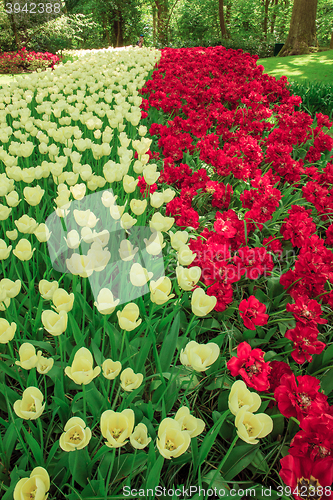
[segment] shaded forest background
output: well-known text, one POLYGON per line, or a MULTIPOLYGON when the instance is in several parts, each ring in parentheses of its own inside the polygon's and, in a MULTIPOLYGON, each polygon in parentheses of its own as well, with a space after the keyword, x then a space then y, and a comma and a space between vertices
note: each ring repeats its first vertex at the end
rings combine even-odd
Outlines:
MULTIPOLYGON (((144 34, 146 46, 165 47, 182 47, 223 45, 228 48, 242 49, 251 53, 264 57, 273 55, 274 43, 285 43, 288 35, 294 0, 121 0, 49 0, 43 3, 58 7, 49 9, 52 13, 34 14, 22 11, 25 4, 29 10, 30 1, 18 0, 11 2, 0 0, 0 51, 18 50, 24 46, 28 50, 56 52, 60 50, 101 48, 110 46, 119 47, 136 43, 140 34, 144 34)), ((314 0, 317 4, 316 17, 316 47, 326 47, 332 46, 333 0, 314 0)))

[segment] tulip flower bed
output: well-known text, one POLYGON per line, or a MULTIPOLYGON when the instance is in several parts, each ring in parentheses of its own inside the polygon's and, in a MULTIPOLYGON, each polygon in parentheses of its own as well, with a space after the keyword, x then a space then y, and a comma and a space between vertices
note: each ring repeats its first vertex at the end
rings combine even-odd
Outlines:
POLYGON ((44 70, 49 67, 52 68, 61 60, 58 56, 48 52, 43 52, 27 51, 25 47, 16 52, 8 52, 0 53, 0 74, 16 74, 28 71, 44 70))
POLYGON ((333 479, 332 402, 332 338, 333 270, 332 177, 330 121, 319 113, 314 122, 308 114, 293 111, 300 99, 289 94, 283 78, 278 82, 255 64, 256 58, 240 52, 217 47, 158 51, 149 49, 86 51, 77 61, 26 77, 0 89, 0 254, 2 278, 0 282, 0 470, 2 499, 37 499, 180 498, 329 498, 333 479))

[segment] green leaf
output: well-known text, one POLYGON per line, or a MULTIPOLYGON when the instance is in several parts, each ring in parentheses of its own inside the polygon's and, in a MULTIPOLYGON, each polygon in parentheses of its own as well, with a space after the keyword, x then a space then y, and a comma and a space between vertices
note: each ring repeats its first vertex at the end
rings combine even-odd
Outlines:
POLYGON ((230 481, 250 464, 258 451, 259 445, 242 444, 240 445, 236 445, 230 454, 225 463, 221 472, 222 475, 225 480, 230 481))
POLYGON ((263 454, 260 450, 258 450, 254 458, 252 459, 251 464, 254 468, 265 473, 267 473, 269 472, 269 468, 266 460, 264 455, 263 454))
POLYGON ((107 407, 107 402, 104 397, 98 390, 93 382, 91 382, 88 387, 86 391, 86 399, 88 407, 95 419, 99 420, 101 414, 107 407))
POLYGON ((23 429, 26 441, 37 463, 38 464, 42 465, 43 463, 43 452, 40 447, 40 446, 30 433, 26 430, 24 426, 23 425, 23 429))
POLYGON ((195 468, 201 465, 205 460, 214 443, 217 436, 221 427, 229 412, 230 411, 225 411, 222 415, 217 412, 213 412, 213 417, 215 413, 216 422, 210 430, 206 435, 201 445, 199 450, 198 463, 195 468))
POLYGON ((157 460, 156 460, 147 477, 145 488, 148 489, 153 489, 158 485, 159 485, 160 478, 160 474, 163 466, 164 461, 164 457, 160 454, 157 460))
POLYGON ((88 467, 90 459, 88 455, 87 448, 81 450, 77 450, 70 452, 68 452, 69 456, 69 468, 72 475, 74 479, 79 485, 83 487, 87 484, 88 471, 88 467))
POLYGON ((180 325, 180 313, 178 312, 174 319, 169 333, 165 336, 159 356, 161 365, 162 372, 170 370, 169 369, 176 349, 176 345, 179 333, 180 325))
POLYGON ((321 388, 327 396, 333 391, 333 369, 330 369, 321 379, 321 388))

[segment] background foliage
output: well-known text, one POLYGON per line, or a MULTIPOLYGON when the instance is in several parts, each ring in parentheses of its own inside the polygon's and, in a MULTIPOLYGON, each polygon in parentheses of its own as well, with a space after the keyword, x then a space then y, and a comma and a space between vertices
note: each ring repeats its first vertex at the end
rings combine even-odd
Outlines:
MULTIPOLYGON (((242 49, 251 53, 264 57, 273 55, 274 44, 285 40, 288 33, 293 2, 289 0, 237 0, 224 0, 224 13, 227 36, 222 40, 219 19, 219 0, 129 0, 125 2, 118 0, 62 0, 61 14, 35 17, 33 15, 15 14, 13 20, 5 11, 6 0, 0 2, 0 51, 16 50, 25 46, 28 50, 56 52, 63 49, 100 48, 108 46, 121 46, 135 44, 140 34, 145 34, 145 46, 155 46, 159 48, 163 46, 183 47, 224 45, 228 48, 242 49), (16 25, 19 43, 14 38, 13 21, 16 25)), ((329 47, 333 20, 333 3, 327 0, 319 0, 317 14, 317 38, 320 46, 329 47)))

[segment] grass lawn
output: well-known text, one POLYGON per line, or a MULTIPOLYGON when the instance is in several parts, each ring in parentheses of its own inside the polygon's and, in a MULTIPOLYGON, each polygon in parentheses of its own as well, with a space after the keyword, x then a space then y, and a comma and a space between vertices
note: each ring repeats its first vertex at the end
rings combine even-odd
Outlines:
POLYGON ((265 72, 277 78, 279 78, 284 75, 289 79, 297 81, 320 81, 324 83, 333 83, 333 50, 322 52, 298 56, 278 57, 274 57, 257 60, 257 64, 263 65, 265 69, 265 72))

